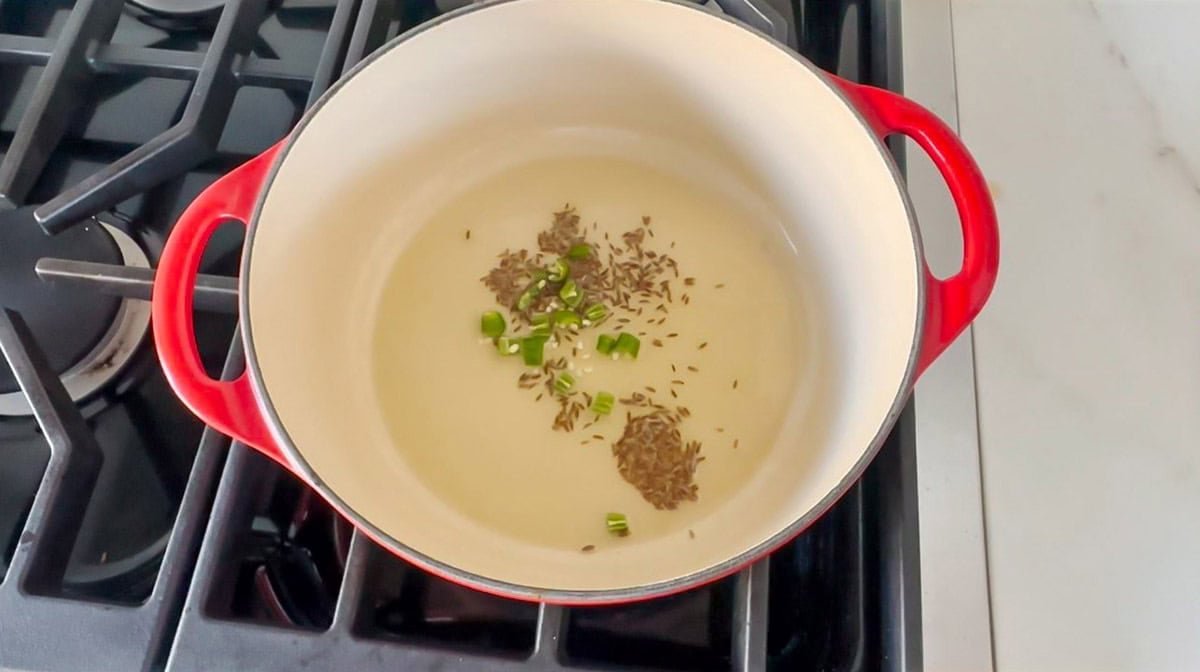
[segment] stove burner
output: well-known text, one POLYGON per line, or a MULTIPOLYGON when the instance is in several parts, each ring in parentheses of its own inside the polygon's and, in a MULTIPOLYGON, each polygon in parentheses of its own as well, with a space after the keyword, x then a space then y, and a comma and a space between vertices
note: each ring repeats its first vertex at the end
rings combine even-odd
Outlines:
POLYGON ((281 477, 263 484, 272 486, 266 509, 253 520, 250 541, 244 556, 242 572, 232 608, 235 614, 277 624, 322 629, 331 625, 342 577, 345 571, 352 531, 350 524, 304 485, 289 477, 281 477))
POLYGON ((203 18, 209 18, 219 13, 226 3, 226 0, 125 0, 130 4, 151 14, 165 17, 198 19, 203 18))
MULTIPOLYGON (((73 400, 78 401, 92 394, 119 373, 135 352, 148 328, 150 313, 149 303, 55 288, 39 280, 34 270, 38 258, 64 256, 68 258, 149 268, 148 259, 136 242, 121 230, 101 222, 70 228, 53 238, 32 227, 0 227, 0 248, 5 252, 5 263, 0 266, 0 302, 21 311, 73 400)), ((0 361, 0 416, 29 416, 33 411, 16 383, 8 366, 0 361)))
MULTIPOLYGON (((35 226, 8 225, 0 227, 0 248, 4 255, 4 263, 0 268, 0 303, 21 312, 44 351, 51 367, 60 373, 88 353, 102 337, 118 311, 120 300, 113 298, 98 299, 94 295, 80 292, 60 293, 41 281, 33 271, 39 258, 66 252, 76 259, 112 263, 119 262, 120 252, 113 239, 96 226, 81 227, 52 238, 35 226)), ((19 389, 7 365, 0 365, 0 393, 15 392, 19 389)))

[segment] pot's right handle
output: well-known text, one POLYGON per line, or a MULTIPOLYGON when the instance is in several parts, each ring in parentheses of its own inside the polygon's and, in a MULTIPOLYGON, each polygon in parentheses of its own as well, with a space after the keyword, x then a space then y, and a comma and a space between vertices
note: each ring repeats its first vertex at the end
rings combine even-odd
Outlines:
POLYGON ((907 98, 883 89, 853 83, 834 76, 829 76, 845 93, 881 139, 898 132, 911 138, 928 154, 946 182, 961 221, 963 244, 962 267, 957 273, 943 280, 933 276, 926 263, 924 270, 926 287, 925 321, 917 364, 918 376, 964 331, 986 303, 997 278, 999 259, 999 240, 996 214, 987 185, 976 163, 955 133, 934 114, 907 98))
POLYGON ((169 383, 186 406, 205 423, 287 466, 286 461, 259 410, 248 375, 245 371, 232 381, 213 380, 206 372, 200 358, 194 332, 193 293, 202 255, 211 236, 220 225, 229 220, 248 222, 253 212, 261 186, 281 145, 277 145, 214 182, 189 205, 171 231, 162 253, 155 276, 151 304, 154 340, 162 368, 169 383))

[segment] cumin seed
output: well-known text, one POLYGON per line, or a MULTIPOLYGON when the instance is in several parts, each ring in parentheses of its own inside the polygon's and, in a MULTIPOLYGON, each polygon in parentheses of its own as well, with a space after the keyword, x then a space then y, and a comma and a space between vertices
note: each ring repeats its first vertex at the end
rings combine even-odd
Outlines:
POLYGON ((623 435, 612 447, 612 454, 617 458, 618 470, 623 478, 638 489, 644 498, 658 509, 676 509, 681 502, 697 500, 698 487, 694 481, 694 475, 699 459, 700 443, 693 441, 684 443, 677 425, 678 419, 662 409, 650 414, 628 419, 623 435))

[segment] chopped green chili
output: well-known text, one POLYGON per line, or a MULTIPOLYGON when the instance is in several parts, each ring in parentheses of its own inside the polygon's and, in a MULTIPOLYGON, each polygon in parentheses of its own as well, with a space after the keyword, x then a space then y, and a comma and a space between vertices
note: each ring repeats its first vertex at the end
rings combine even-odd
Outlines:
POLYGON ((517 354, 521 349, 521 339, 504 336, 496 337, 496 345, 497 351, 502 355, 507 356, 517 354))
POLYGON ((570 248, 567 254, 568 258, 577 260, 586 258, 590 256, 592 252, 591 246, 585 243, 581 243, 575 245, 570 248))
POLYGON ((590 410, 597 415, 610 415, 613 409, 615 401, 615 396, 611 393, 602 391, 596 394, 590 407, 590 410))
POLYGON ((568 310, 559 310, 554 312, 553 317, 553 321, 555 326, 563 328, 570 328, 573 326, 577 328, 581 325, 582 321, 580 317, 575 312, 568 310))
POLYGON ((618 339, 610 334, 602 334, 597 338, 596 350, 602 354, 607 355, 611 354, 615 349, 618 339))
MULTIPOLYGON (((517 305, 517 309, 523 311, 529 308, 535 299, 540 295, 541 289, 538 285, 538 283, 534 283, 523 292, 518 299, 517 305)), ((538 281, 543 283, 546 281, 538 281)))
POLYGON ((575 377, 571 374, 567 372, 563 372, 554 380, 554 387, 555 391, 561 394, 565 394, 571 391, 576 381, 575 377))
POLYGON ((521 340, 520 348, 524 363, 528 366, 540 366, 543 364, 544 352, 544 347, 547 340, 546 336, 534 336, 526 337, 521 340))
POLYGON ((547 276, 550 281, 556 282, 560 282, 566 279, 569 273, 569 267, 567 263, 563 258, 559 258, 551 265, 547 271, 547 276))
POLYGON ((584 318, 594 323, 599 321, 608 315, 608 309, 602 304, 593 304, 584 311, 584 318))
POLYGON ((575 308, 579 306, 583 299, 583 294, 576 284, 574 280, 567 279, 559 293, 560 297, 568 307, 575 308))
POLYGON ((624 332, 619 335, 615 344, 614 351, 620 354, 627 355, 633 359, 637 359, 640 348, 640 339, 630 333, 624 332))
POLYGON ((552 330, 551 314, 547 313, 536 313, 530 317, 531 332, 535 335, 542 336, 548 336, 552 330))
POLYGON ((496 311, 489 311, 482 314, 481 319, 481 330, 484 335, 491 338, 499 338, 505 331, 506 327, 506 323, 502 315, 496 311))
POLYGON ((628 520, 625 515, 620 513, 608 513, 606 516, 606 523, 608 531, 619 536, 626 536, 629 532, 628 520))

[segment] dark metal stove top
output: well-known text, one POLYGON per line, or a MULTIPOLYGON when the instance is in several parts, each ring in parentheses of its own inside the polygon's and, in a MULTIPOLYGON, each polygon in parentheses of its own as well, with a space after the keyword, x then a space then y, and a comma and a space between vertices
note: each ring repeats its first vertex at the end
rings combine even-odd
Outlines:
MULTIPOLYGON (((458 0, 0 0, 0 351, 0 668, 43 671, 328 669, 489 670, 552 669, 906 669, 919 663, 912 427, 908 412, 859 486, 796 542, 753 568, 711 587, 634 606, 572 609, 511 602, 450 585, 395 559, 356 532, 305 487, 264 459, 199 424, 175 400, 159 371, 143 318, 153 272, 163 241, 182 208, 212 180, 280 139, 335 78, 389 38, 460 4, 458 0)), ((879 0, 706 0, 711 5, 779 38, 820 65, 851 78, 885 86, 898 33, 879 0)), ((197 339, 209 370, 234 375, 241 366, 233 301, 241 232, 232 226, 211 243, 198 287, 197 339)))

